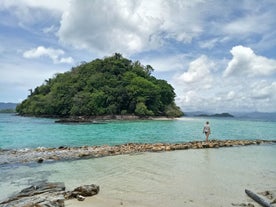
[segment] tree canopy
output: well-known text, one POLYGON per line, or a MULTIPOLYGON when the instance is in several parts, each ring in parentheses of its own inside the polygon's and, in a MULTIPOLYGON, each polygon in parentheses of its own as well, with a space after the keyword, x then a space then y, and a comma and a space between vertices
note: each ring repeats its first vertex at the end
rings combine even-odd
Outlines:
POLYGON ((36 87, 27 98, 15 108, 20 115, 49 116, 57 116, 61 117, 76 116, 124 115, 131 114, 141 116, 170 116, 175 117, 183 115, 179 107, 177 107, 174 101, 175 95, 174 88, 164 80, 157 79, 151 75, 153 69, 150 65, 144 66, 138 61, 132 61, 123 57, 120 53, 116 53, 112 56, 101 59, 96 59, 89 63, 83 62, 78 66, 73 68, 68 72, 57 74, 54 77, 47 80, 40 86, 36 87))

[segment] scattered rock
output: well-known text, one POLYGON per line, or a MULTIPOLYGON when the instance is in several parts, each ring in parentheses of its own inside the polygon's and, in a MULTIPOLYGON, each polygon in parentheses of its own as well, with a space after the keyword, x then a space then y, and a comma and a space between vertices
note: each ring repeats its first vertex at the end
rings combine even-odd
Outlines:
POLYGON ((274 197, 272 192, 268 191, 263 191, 265 192, 260 192, 259 194, 264 196, 270 200, 274 199, 272 198, 274 197))
POLYGON ((65 192, 65 184, 60 182, 52 183, 44 181, 35 184, 22 190, 22 191, 15 195, 0 203, 0 207, 14 207, 12 206, 21 207, 64 207, 64 203, 65 199, 75 198, 81 201, 85 200, 85 197, 94 195, 98 194, 99 190, 99 186, 93 184, 91 185, 87 185, 81 186, 72 191, 65 192))
POLYGON ((41 163, 45 160, 43 158, 39 158, 37 161, 39 163, 41 163))
POLYGON ((98 194, 99 190, 99 186, 92 184, 90 185, 85 185, 75 188, 73 192, 77 192, 78 194, 79 195, 88 197, 86 196, 92 196, 98 194))
POLYGON ((77 200, 80 201, 84 201, 85 199, 85 197, 80 195, 77 195, 77 200))
POLYGON ((64 197, 62 193, 65 189, 64 183, 62 183, 58 182, 54 183, 41 182, 24 189, 20 192, 12 197, 0 203, 0 207, 9 207, 13 206, 20 207, 34 206, 41 207, 64 207, 64 197))
POLYGON ((276 143, 276 140, 211 140, 207 142, 201 141, 197 141, 178 143, 157 143, 149 144, 129 143, 120 145, 110 146, 106 145, 102 146, 94 146, 72 147, 61 146, 57 148, 43 148, 20 150, 5 150, 0 152, 0 164, 17 163, 37 162, 40 163, 55 160, 55 161, 60 160, 78 159, 87 158, 94 158, 106 156, 110 156, 124 154, 130 154, 140 152, 157 152, 179 150, 195 149, 210 148, 229 147, 238 146, 257 145, 265 143, 269 144, 276 143))

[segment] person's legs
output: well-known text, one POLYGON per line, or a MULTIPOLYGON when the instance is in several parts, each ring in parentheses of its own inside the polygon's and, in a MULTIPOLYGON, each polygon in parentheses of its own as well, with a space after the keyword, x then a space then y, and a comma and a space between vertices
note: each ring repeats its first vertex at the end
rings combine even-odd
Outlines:
POLYGON ((208 142, 209 132, 205 132, 206 138, 206 142, 208 142))

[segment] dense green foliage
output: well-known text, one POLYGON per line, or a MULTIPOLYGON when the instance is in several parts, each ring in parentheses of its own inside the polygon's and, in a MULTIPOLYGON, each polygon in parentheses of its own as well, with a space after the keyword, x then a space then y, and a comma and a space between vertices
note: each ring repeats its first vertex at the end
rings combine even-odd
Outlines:
POLYGON ((134 114, 140 116, 173 116, 175 117, 183 115, 180 109, 175 105, 174 101, 175 95, 173 87, 164 80, 157 79, 150 74, 154 70, 150 65, 144 66, 138 61, 132 62, 116 52, 114 56, 98 59, 88 63, 83 63, 77 67, 72 68, 72 70, 62 74, 58 74, 53 78, 48 80, 42 85, 36 88, 31 93, 28 98, 18 105, 16 109, 18 113, 22 115, 51 116, 91 116, 120 114, 124 115, 129 114, 134 114))

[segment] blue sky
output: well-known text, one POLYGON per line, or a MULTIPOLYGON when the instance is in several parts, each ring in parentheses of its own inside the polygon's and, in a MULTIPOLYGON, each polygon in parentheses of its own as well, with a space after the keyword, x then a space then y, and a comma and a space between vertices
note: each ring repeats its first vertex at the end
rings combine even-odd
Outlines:
POLYGON ((138 60, 145 65, 150 64, 154 69, 153 75, 158 78, 167 80, 175 89, 177 105, 184 111, 232 112, 245 111, 276 112, 276 1, 272 0, 153 0, 61 0, 57 1, 49 0, 0 0, 0 102, 19 102, 25 99, 29 93, 28 89, 33 89, 55 74, 64 72, 69 70, 83 61, 89 61, 111 55, 117 52, 132 60, 138 60))

